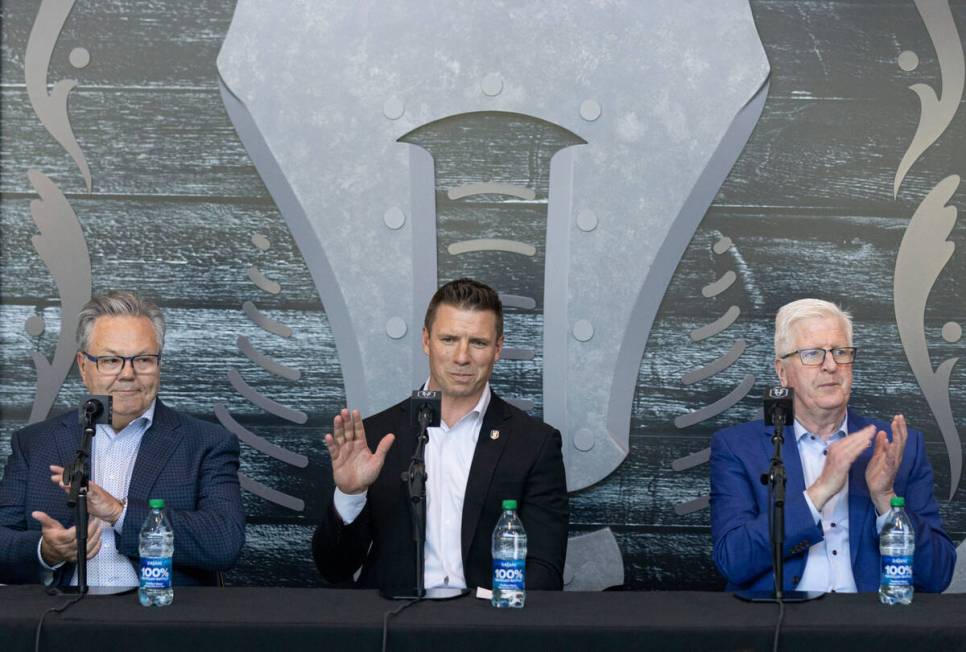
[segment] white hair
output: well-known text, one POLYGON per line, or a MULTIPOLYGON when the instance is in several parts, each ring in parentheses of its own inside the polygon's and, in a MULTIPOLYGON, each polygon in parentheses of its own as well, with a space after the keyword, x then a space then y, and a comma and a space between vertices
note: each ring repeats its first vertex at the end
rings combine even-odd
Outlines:
POLYGON ((792 351, 794 344, 794 330, 797 324, 804 321, 815 319, 836 319, 841 322, 846 333, 848 346, 852 346, 853 336, 852 315, 833 303, 819 299, 807 298, 791 302, 781 307, 776 315, 775 324, 774 346, 776 360, 792 351))

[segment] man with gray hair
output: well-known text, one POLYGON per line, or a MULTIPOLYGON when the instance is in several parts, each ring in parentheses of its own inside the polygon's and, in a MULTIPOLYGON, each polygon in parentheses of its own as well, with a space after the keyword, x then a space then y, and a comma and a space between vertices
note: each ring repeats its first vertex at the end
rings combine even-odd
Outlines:
MULTIPOLYGON (((92 445, 87 504, 90 517, 86 555, 89 586, 138 586, 138 534, 149 511, 148 499, 164 499, 175 537, 174 584, 213 584, 218 572, 233 567, 244 542, 244 521, 238 477, 239 447, 235 437, 219 426, 176 412, 157 399, 166 321, 158 307, 131 292, 115 291, 90 299, 79 316, 77 364, 84 384, 91 395, 111 395, 113 404, 112 424, 99 424, 92 445)), ((77 539, 72 510, 67 509, 63 470, 73 459, 83 434, 76 410, 20 430, 12 436, 11 449, 0 485, 0 583, 50 582, 60 585, 76 584, 77 539)))
MULTIPOLYGON (((917 535, 913 567, 915 588, 938 593, 949 585, 955 564, 956 550, 943 528, 933 492, 933 477, 921 432, 909 429, 900 413, 890 423, 863 417, 848 408, 856 349, 853 345, 851 316, 832 303, 815 299, 804 299, 782 306, 775 319, 775 369, 782 386, 794 389, 794 423, 786 426, 782 453, 787 475, 785 510, 784 590, 857 592, 878 590, 880 578, 879 536, 894 496, 902 496, 917 535)), ((727 580, 727 590, 772 590, 774 581, 769 530, 769 492, 759 479, 770 467, 772 430, 760 420, 716 432, 711 444, 711 513, 714 562, 727 580)))

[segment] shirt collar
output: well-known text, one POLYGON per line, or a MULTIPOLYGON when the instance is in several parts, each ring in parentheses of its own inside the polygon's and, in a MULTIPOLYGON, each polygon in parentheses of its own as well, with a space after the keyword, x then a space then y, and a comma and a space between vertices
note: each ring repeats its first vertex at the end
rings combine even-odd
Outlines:
MULTIPOLYGON (((814 434, 807 431, 796 418, 794 422, 794 430, 796 442, 799 442, 805 436, 814 434)), ((848 414, 846 409, 846 412, 841 423, 836 431, 836 434, 840 432, 845 433, 846 437, 848 434, 847 426, 848 414)))
MULTIPOLYGON (((146 432, 152 426, 155 413, 157 399, 155 398, 143 414, 133 420, 124 428, 120 432, 124 432, 133 426, 140 427, 139 421, 144 420, 143 427, 139 428, 140 432, 146 432)), ((115 430, 111 424, 99 424, 99 428, 101 428, 111 436, 116 436, 121 434, 115 430)))

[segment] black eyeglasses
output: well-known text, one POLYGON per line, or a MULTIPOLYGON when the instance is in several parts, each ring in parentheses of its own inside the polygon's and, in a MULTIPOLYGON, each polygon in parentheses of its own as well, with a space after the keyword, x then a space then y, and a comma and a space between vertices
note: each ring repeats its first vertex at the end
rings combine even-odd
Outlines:
POLYGON ((96 368, 100 373, 116 375, 121 373, 126 363, 130 362, 133 369, 136 373, 151 373, 159 369, 161 354, 146 354, 131 356, 119 356, 113 355, 93 356, 86 352, 80 352, 89 360, 95 363, 96 368))
POLYGON ((853 363, 856 355, 857 347, 836 347, 831 349, 815 348, 809 348, 793 351, 780 357, 780 359, 786 359, 794 355, 798 354, 803 365, 806 366, 819 366, 823 364, 828 353, 832 353, 832 358, 836 364, 843 365, 848 365, 853 363))

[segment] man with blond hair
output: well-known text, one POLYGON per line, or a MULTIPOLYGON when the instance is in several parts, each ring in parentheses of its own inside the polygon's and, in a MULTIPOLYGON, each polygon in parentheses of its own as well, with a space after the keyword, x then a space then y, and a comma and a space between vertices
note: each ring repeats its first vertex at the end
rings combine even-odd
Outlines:
MULTIPOLYGON (((804 298, 781 307, 775 321, 775 370, 781 385, 794 389, 794 423, 785 426, 783 456, 787 477, 785 509, 784 590, 857 592, 878 590, 880 579, 879 535, 889 513, 891 497, 902 496, 917 536, 913 568, 915 588, 936 593, 948 587, 955 566, 956 550, 943 529, 933 491, 933 477, 921 432, 908 429, 904 416, 898 413, 889 423, 861 416, 848 408, 856 349, 853 345, 851 316, 831 302, 804 298)), ((769 528, 769 494, 759 477, 770 468, 773 430, 760 420, 722 430, 714 434, 711 447, 711 511, 714 562, 727 580, 727 590, 771 590, 774 586, 769 528)))

